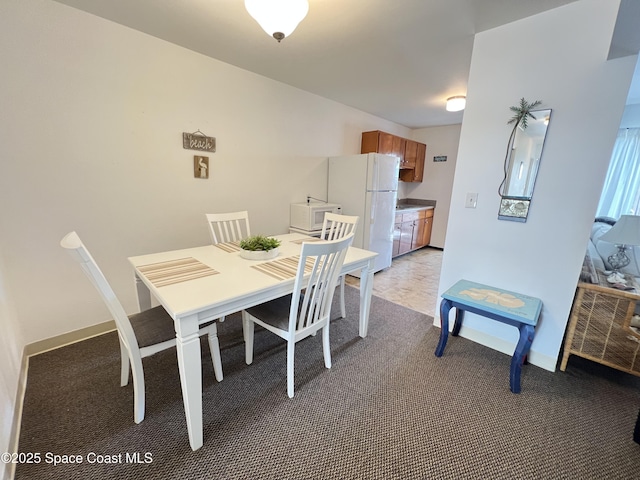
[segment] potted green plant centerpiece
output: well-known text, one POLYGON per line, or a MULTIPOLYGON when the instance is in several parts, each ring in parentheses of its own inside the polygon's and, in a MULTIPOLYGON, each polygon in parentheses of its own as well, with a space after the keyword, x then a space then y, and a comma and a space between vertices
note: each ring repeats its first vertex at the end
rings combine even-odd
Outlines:
POLYGON ((261 235, 255 235, 246 238, 240 241, 240 256, 247 259, 254 260, 264 260, 276 257, 279 253, 280 240, 274 238, 261 235))

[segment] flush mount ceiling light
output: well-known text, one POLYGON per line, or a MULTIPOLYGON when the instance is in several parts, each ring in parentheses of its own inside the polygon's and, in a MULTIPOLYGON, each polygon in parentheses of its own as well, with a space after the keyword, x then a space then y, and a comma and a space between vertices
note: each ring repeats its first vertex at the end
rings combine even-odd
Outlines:
POLYGON ((464 109, 466 104, 466 96, 454 96, 447 99, 446 108, 447 111, 456 112, 464 109))
POLYGON ((308 13, 309 5, 307 0, 245 0, 245 7, 248 12, 268 34, 272 36, 279 42, 284 38, 289 36, 308 13))

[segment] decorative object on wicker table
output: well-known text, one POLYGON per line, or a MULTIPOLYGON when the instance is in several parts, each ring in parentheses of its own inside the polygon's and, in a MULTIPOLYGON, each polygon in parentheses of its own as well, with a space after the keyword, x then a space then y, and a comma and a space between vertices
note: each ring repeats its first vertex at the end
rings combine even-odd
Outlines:
POLYGON ((608 260, 613 269, 613 272, 608 279, 610 283, 617 283, 623 276, 619 270, 627 266, 631 261, 626 252, 628 246, 633 246, 640 245, 640 216, 632 215, 623 215, 600 239, 607 242, 618 245, 618 251, 609 256, 608 260))
POLYGON ((625 372, 640 376, 640 335, 630 328, 630 322, 640 295, 606 286, 606 275, 599 271, 600 285, 579 283, 571 312, 560 370, 565 371, 569 356, 576 355, 625 372))

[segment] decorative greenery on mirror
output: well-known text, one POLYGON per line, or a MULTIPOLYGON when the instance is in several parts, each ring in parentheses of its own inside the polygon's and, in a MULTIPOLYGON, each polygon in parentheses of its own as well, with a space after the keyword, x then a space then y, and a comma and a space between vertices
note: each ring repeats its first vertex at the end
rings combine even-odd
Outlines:
POLYGON ((506 123, 514 125, 509 138, 504 161, 504 177, 498 188, 498 193, 501 198, 498 219, 525 222, 527 218, 546 134, 551 114, 551 109, 533 110, 543 102, 537 100, 531 103, 522 98, 519 105, 510 107, 510 109, 515 115, 506 123))

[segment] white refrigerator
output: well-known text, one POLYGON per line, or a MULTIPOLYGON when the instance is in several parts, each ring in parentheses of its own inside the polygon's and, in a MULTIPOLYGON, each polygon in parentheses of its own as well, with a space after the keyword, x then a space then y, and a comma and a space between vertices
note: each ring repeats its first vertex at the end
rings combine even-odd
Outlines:
MULTIPOLYGON (((390 267, 391 264, 399 172, 399 159, 394 156, 372 153, 334 157, 330 157, 328 164, 328 201, 342 205, 342 215, 359 215, 359 222, 353 242, 353 246, 377 252, 374 272, 390 267)), ((360 276, 358 271, 354 276, 360 276)))

